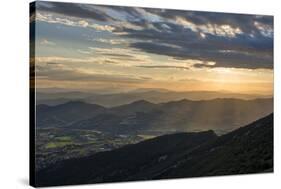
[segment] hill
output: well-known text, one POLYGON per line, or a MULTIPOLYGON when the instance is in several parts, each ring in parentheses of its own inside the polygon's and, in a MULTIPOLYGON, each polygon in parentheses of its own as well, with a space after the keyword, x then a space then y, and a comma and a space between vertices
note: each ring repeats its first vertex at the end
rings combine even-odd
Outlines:
POLYGON ((87 157, 62 161, 42 170, 37 173, 36 186, 46 186, 94 183, 141 180, 206 176, 271 172, 273 171, 273 113, 246 126, 240 128, 223 136, 218 137, 211 131, 195 133, 181 133, 162 136, 107 152, 103 152, 87 157))
POLYGON ((88 104, 83 102, 77 101, 69 101, 69 102, 55 106, 41 105, 37 105, 36 108, 36 123, 38 127, 51 127, 66 126, 77 121, 89 118, 100 113, 105 111, 106 109, 103 107, 98 105, 92 104, 88 104))

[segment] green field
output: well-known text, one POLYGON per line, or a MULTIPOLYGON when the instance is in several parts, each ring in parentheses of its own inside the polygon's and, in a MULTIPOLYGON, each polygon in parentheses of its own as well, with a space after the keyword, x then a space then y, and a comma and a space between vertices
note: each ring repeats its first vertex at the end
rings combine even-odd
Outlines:
POLYGON ((73 142, 69 141, 57 141, 55 142, 50 142, 45 145, 45 147, 46 149, 55 148, 63 147, 67 145, 73 144, 73 142))

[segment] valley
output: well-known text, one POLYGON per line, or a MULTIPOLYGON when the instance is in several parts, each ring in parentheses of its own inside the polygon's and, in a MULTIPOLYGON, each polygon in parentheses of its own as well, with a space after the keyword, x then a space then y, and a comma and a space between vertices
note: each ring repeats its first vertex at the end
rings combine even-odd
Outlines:
POLYGON ((108 151, 130 144, 134 144, 138 142, 143 141, 148 136, 144 135, 140 136, 136 135, 114 135, 106 133, 102 133, 98 131, 90 130, 67 129, 59 128, 45 128, 41 129, 37 129, 36 142, 36 170, 39 170, 60 161, 73 158, 78 158, 88 156, 99 152, 108 151))
POLYGON ((113 150, 94 154, 86 157, 74 158, 58 162, 48 167, 37 172, 38 176, 36 182, 40 186, 51 186, 62 185, 113 182, 145 180, 191 177, 242 174, 273 172, 273 113, 252 123, 221 136, 217 136, 213 131, 182 133, 171 134, 161 136, 143 141, 136 144, 129 145, 113 150))

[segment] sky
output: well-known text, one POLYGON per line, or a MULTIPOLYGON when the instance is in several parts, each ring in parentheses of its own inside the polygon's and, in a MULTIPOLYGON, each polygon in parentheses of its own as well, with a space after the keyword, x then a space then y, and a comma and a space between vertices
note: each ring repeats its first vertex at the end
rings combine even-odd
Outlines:
POLYGON ((31 13, 30 22, 31 27, 35 27, 35 32, 31 39, 31 44, 35 44, 35 56, 31 58, 31 64, 35 65, 36 81, 36 88, 59 88, 67 90, 121 92, 144 88, 158 88, 176 91, 226 91, 230 92, 269 95, 273 93, 273 16, 235 14, 161 9, 81 4, 49 2, 37 2, 35 3, 36 11, 31 13))

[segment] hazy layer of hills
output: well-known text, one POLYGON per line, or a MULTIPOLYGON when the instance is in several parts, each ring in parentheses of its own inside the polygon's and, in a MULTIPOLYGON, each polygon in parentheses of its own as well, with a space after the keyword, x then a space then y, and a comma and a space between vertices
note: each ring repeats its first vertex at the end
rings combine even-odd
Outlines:
MULTIPOLYGON (((144 141, 137 144, 127 146, 108 152, 103 152, 87 157, 62 161, 38 172, 36 179, 36 186, 43 186, 77 184, 142 180, 171 178, 238 174, 269 172, 273 172, 273 113, 261 119, 227 134, 218 137, 213 131, 209 131, 194 133, 179 133, 162 136, 144 141)), ((208 109, 202 116, 214 111, 213 109, 208 109)), ((159 106, 172 108, 170 103, 159 106)), ((226 101, 216 100, 211 102, 213 103, 218 101, 224 104, 226 101)), ((255 111, 255 107, 247 110, 255 111)), ((185 103, 193 103, 195 102, 189 101, 185 103)), ((263 102, 258 101, 257 105, 263 102)), ((172 105, 177 104, 175 101, 172 105)))
POLYGON ((71 100, 77 100, 82 101, 88 103, 97 104, 106 107, 112 107, 131 103, 135 101, 144 100, 154 103, 162 103, 172 101, 177 101, 182 99, 197 100, 208 100, 218 98, 235 98, 249 100, 249 99, 264 98, 271 98, 271 95, 266 96, 251 94, 243 94, 226 92, 202 91, 198 91, 180 92, 172 91, 161 89, 139 89, 133 91, 120 93, 108 94, 109 93, 104 94, 84 92, 72 92, 68 91, 64 92, 63 91, 57 92, 47 92, 44 90, 36 93, 36 100, 37 104, 57 105, 65 103, 71 100))
POLYGON ((44 105, 36 105, 37 127, 61 127, 81 129, 94 130, 119 134, 154 133, 165 134, 173 132, 186 131, 199 131, 212 129, 219 133, 224 133, 251 122, 272 112, 273 110, 273 98, 265 99, 244 100, 240 99, 218 99, 194 101, 186 99, 182 100, 156 104, 143 100, 137 101, 127 104, 110 108, 107 108, 99 105, 76 101, 72 101, 62 104, 54 106, 44 105))

